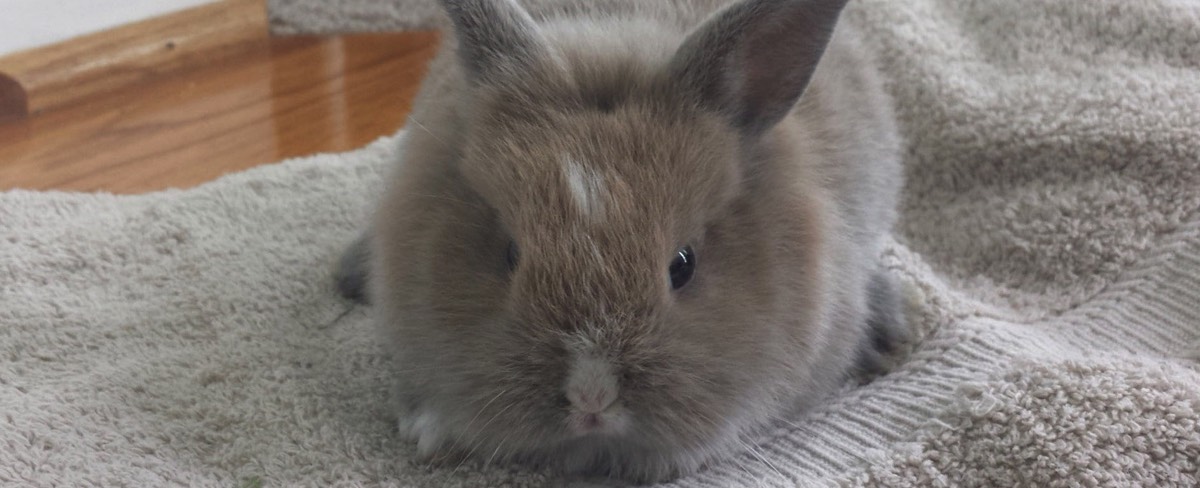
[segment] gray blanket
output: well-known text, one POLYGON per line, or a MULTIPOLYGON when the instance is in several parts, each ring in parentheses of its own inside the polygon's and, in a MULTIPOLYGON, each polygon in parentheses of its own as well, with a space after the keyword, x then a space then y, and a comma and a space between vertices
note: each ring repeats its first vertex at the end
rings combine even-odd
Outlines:
MULTIPOLYGON (((1200 483, 1200 69, 1200 3, 1177 0, 856 0, 845 17, 865 30, 883 65, 907 141, 907 181, 902 221, 884 259, 905 284, 917 336, 910 355, 894 373, 865 386, 848 388, 815 411, 776 426, 753 449, 669 486, 1194 486, 1200 483)), ((357 152, 301 159, 233 175, 196 189, 127 197, 17 191, 0 194, 0 486, 538 486, 555 482, 538 473, 468 464, 435 468, 411 462, 412 449, 390 431, 381 362, 365 313, 336 298, 328 280, 329 265, 360 223, 398 141, 390 137, 357 152)), ((431 26, 428 7, 409 9, 410 1, 271 1, 273 23, 280 32, 431 26)))

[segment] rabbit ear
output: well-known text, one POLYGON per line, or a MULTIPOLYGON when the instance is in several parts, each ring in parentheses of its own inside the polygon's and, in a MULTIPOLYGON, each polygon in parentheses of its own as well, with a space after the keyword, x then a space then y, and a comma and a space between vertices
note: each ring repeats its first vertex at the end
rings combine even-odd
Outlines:
POLYGON ((502 74, 518 74, 545 53, 545 46, 530 15, 513 0, 441 0, 442 4, 453 24, 458 46, 458 56, 470 79, 474 82, 486 81, 502 74))
POLYGON ((718 12, 689 35, 675 54, 669 67, 675 80, 694 92, 703 104, 728 115, 744 135, 756 135, 773 126, 788 113, 805 90, 834 30, 835 25, 846 0, 746 0, 718 12))

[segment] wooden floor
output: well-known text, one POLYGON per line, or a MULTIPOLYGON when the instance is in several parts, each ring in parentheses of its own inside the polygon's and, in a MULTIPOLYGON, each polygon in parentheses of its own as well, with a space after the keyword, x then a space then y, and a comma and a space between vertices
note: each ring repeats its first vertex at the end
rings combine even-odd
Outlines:
POLYGON ((226 57, 207 59, 178 73, 144 79, 137 84, 16 120, 0 122, 0 191, 15 188, 135 193, 200 184, 221 175, 289 157, 357 148, 383 135, 395 132, 403 124, 426 64, 436 49, 437 36, 431 33, 357 35, 336 37, 264 37, 226 57))

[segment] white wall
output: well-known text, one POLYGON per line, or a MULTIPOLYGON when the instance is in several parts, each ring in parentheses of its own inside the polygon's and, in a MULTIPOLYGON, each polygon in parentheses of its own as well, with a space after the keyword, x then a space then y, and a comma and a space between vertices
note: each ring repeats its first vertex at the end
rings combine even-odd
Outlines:
POLYGON ((210 2, 216 0, 0 0, 0 55, 53 43, 81 35, 94 32, 210 2))

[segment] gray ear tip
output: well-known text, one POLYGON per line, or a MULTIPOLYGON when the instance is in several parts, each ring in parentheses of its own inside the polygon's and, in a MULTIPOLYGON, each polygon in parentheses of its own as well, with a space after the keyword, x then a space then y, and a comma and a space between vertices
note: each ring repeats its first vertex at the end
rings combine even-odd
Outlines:
POLYGON ((719 10, 688 36, 672 60, 670 69, 677 80, 691 90, 702 103, 726 115, 745 135, 756 136, 785 117, 806 89, 814 71, 831 39, 841 13, 848 0, 746 0, 733 3, 719 10), (730 83, 730 71, 752 69, 759 75, 730 83))
POLYGON ((513 0, 440 0, 449 18, 457 44, 458 56, 471 81, 483 81, 501 73, 514 72, 514 66, 531 64, 544 50, 537 32, 535 21, 519 3, 513 0))
POLYGON ((468 11, 472 2, 469 0, 439 0, 439 3, 443 10, 447 12, 452 19, 456 19, 465 12, 468 11))
POLYGON ((496 2, 492 0, 439 0, 441 7, 456 23, 465 16, 485 16, 496 8, 496 2))

